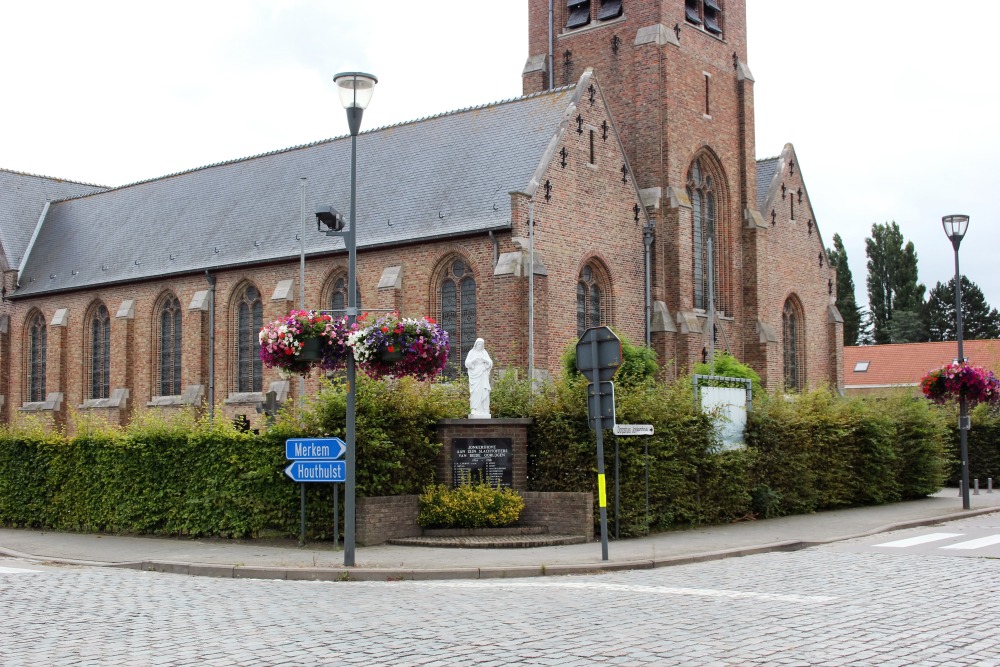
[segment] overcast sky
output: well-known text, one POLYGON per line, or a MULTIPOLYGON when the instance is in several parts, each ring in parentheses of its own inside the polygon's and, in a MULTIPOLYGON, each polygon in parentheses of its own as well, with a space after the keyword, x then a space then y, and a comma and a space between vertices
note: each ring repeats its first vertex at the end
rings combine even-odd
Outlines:
MULTIPOLYGON (((363 125, 368 129, 519 95, 527 45, 527 0, 438 0, 432 4, 398 0, 175 0, 169 3, 37 0, 5 4, 0 13, 0 168, 115 186, 347 133, 345 117, 331 82, 332 73, 356 69, 376 74, 380 81, 363 125)), ((861 303, 866 301, 865 240, 874 224, 895 220, 917 249, 921 281, 929 288, 954 276, 953 253, 940 224, 941 215, 966 212, 972 219, 962 250, 962 270, 1000 308, 997 243, 1000 88, 996 83, 997 54, 982 30, 1000 22, 1000 1, 962 7, 937 0, 840 0, 748 0, 749 64, 755 78, 756 149, 759 158, 777 155, 787 141, 795 146, 824 241, 831 248, 834 232, 844 237, 861 303)))

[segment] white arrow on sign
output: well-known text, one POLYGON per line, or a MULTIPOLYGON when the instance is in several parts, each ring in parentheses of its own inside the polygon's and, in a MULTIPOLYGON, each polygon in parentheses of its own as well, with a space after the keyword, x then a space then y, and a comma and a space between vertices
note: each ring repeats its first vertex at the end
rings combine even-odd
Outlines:
POLYGON ((654 434, 654 429, 652 425, 648 424, 615 424, 613 428, 614 435, 619 436, 650 436, 654 434))

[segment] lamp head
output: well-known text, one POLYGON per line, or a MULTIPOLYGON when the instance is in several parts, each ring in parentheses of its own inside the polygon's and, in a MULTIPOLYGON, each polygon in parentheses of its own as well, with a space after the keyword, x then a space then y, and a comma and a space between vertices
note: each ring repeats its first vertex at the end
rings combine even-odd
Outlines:
POLYGON ((970 216, 966 215, 955 214, 942 217, 942 223, 945 233, 952 242, 956 252, 960 244, 967 231, 970 216))
POLYGON ((321 231, 321 225, 325 225, 329 231, 338 232, 342 231, 345 225, 345 221, 343 215, 330 205, 321 205, 316 208, 315 214, 317 221, 317 229, 321 231))
POLYGON ((372 97, 377 80, 375 76, 359 72, 343 72, 335 75, 333 80, 337 86, 340 99, 345 109, 357 108, 362 110, 366 109, 372 97))

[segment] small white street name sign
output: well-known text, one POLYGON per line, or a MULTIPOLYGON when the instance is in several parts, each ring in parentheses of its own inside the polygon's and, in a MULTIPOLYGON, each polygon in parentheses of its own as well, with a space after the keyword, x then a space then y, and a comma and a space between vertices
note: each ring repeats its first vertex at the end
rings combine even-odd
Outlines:
POLYGON ((614 435, 619 436, 650 436, 654 434, 654 429, 652 425, 648 424, 615 424, 613 428, 614 435))

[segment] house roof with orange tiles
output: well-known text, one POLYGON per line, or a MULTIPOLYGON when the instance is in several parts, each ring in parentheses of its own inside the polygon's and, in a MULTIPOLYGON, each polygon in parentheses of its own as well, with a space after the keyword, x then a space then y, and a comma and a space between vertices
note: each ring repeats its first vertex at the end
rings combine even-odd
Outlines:
MULTIPOLYGON (((866 346, 845 346, 843 357, 843 375, 846 390, 917 386, 927 372, 953 362, 957 357, 957 342, 941 342, 897 344, 866 346)), ((963 353, 971 365, 984 367, 996 373, 1000 372, 1000 340, 973 340, 963 342, 963 353)))

